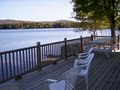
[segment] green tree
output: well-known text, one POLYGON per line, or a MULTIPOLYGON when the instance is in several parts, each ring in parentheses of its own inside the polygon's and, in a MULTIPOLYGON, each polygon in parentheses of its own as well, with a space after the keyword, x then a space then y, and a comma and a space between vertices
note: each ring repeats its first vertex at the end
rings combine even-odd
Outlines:
POLYGON ((99 21, 103 20, 101 21, 106 21, 106 19, 108 20, 110 25, 111 31, 111 36, 115 36, 115 29, 116 21, 119 17, 120 11, 119 6, 120 8, 120 0, 72 0, 72 2, 74 5, 73 11, 75 12, 75 18, 82 21, 83 22, 87 22, 85 21, 90 22, 96 23, 99 19, 99 21))
POLYGON ((82 32, 87 31, 92 34, 95 35, 97 35, 97 30, 100 30, 104 28, 108 28, 109 27, 108 22, 108 20, 92 20, 91 22, 85 21, 79 22, 78 28, 80 28, 75 31, 78 32, 82 32))

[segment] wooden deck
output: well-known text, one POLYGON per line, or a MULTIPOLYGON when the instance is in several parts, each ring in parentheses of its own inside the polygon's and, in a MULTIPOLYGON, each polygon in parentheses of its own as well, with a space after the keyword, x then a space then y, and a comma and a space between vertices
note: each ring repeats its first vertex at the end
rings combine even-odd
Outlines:
MULTIPOLYGON (((89 90, 120 90, 120 52, 112 52, 109 59, 107 59, 104 53, 95 53, 95 56, 91 64, 89 74, 89 90)), ((74 66, 73 65, 74 60, 78 57, 71 57, 66 61, 62 61, 55 65, 52 65, 45 68, 40 71, 36 71, 32 73, 26 75, 20 80, 12 80, 8 82, 16 82, 20 84, 23 90, 44 90, 44 87, 45 79, 51 78, 56 79, 64 72, 70 68, 74 66)), ((76 84, 76 90, 86 90, 86 87, 85 82, 83 77, 78 77, 76 84)))

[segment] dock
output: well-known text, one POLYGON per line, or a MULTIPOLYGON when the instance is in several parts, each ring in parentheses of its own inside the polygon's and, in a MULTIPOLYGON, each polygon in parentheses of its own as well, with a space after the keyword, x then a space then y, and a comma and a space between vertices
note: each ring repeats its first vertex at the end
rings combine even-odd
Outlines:
MULTIPOLYGON (((91 63, 89 73, 89 90, 120 90, 120 52, 111 52, 110 54, 110 58, 107 58, 105 54, 98 52, 100 53, 95 52, 95 55, 91 63)), ((46 67, 42 68, 42 70, 37 70, 31 73, 27 74, 23 76, 22 75, 22 79, 18 80, 13 79, 4 83, 11 83, 11 82, 20 84, 20 85, 22 88, 22 90, 44 90, 45 86, 45 80, 49 78, 52 79, 56 79, 64 72, 69 69, 73 67, 74 60, 78 57, 77 56, 73 56, 71 57, 70 57, 66 60, 62 60, 58 62, 54 65, 50 65, 46 67)), ((86 88, 85 81, 83 77, 78 77, 76 83, 76 90, 86 90, 86 88)))

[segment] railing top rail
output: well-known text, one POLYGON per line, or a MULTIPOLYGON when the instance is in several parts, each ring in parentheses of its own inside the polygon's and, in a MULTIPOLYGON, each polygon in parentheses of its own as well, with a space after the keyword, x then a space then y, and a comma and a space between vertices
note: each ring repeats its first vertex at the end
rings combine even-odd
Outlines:
MULTIPOLYGON (((113 37, 111 36, 93 36, 96 37, 113 37)), ((115 37, 117 37, 116 35, 115 37)))
POLYGON ((81 39, 80 38, 76 38, 76 39, 67 40, 67 42, 77 40, 81 39))
POLYGON ((110 36, 92 36, 95 37, 112 37, 110 36))
POLYGON ((91 38, 91 36, 87 36, 89 37, 82 37, 83 39, 87 38, 91 38))
POLYGON ((60 42, 56 42, 45 44, 41 44, 41 46, 45 46, 54 44, 63 43, 65 41, 58 41, 60 42))
POLYGON ((9 53, 13 52, 20 51, 33 48, 36 48, 36 46, 30 46, 32 47, 27 47, 18 49, 6 51, 0 52, 0 54, 9 53))

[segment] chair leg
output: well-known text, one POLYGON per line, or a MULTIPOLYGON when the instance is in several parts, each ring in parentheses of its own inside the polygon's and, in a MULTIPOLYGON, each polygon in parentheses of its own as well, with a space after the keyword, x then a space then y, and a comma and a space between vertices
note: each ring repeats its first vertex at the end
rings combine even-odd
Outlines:
POLYGON ((105 53, 108 59, 110 57, 108 52, 105 52, 105 53))
POLYGON ((86 89, 88 90, 88 75, 86 75, 85 78, 86 85, 86 89))

